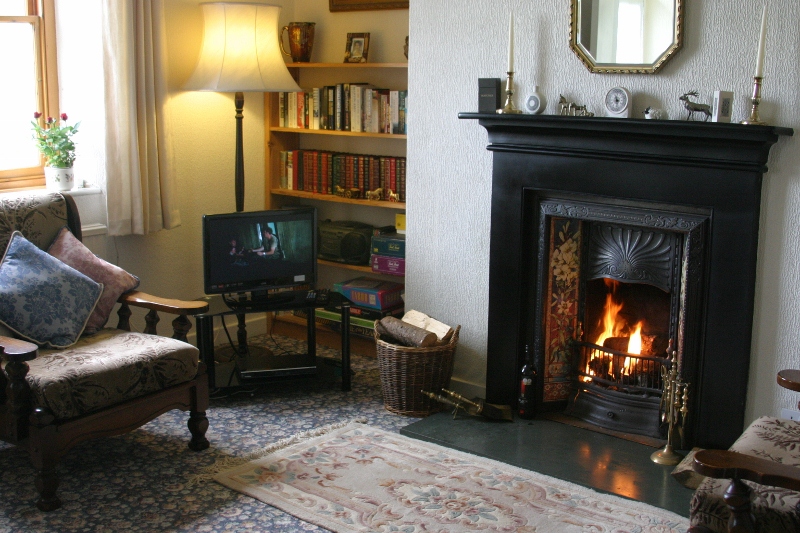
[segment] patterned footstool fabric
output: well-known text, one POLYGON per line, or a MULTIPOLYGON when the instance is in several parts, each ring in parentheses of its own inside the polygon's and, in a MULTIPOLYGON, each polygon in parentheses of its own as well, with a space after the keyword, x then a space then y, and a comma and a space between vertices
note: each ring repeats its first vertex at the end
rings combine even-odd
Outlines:
POLYGON ((63 350, 40 350, 37 358, 28 362, 30 370, 26 379, 32 388, 34 407, 46 407, 59 419, 67 419, 85 414, 195 378, 198 369, 199 351, 193 345, 166 337, 106 328, 96 334, 82 339, 72 346, 63 350))
MULTIPOLYGON (((769 417, 762 417, 752 423, 748 428, 730 448, 730 450, 784 464, 800 467, 800 422, 786 420, 769 417)), ((753 493, 752 510, 760 532, 800 532, 800 514, 795 507, 800 500, 800 492, 743 481, 751 488, 753 493)), ((702 525, 716 532, 726 532, 730 513, 724 500, 723 496, 730 483, 728 479, 706 478, 699 486, 692 499, 690 506, 691 526, 702 525)))

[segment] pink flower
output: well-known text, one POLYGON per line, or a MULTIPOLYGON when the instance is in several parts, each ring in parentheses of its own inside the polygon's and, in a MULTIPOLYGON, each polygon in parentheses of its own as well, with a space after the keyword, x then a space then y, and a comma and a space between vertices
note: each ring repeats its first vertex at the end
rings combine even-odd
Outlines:
POLYGON ((35 111, 33 115, 35 119, 36 119, 40 118, 42 115, 43 114, 37 111, 36 113, 35 111))
POLYGON ((50 116, 48 116, 46 122, 49 124, 54 122, 54 119, 50 116))
POLYGON ((66 113, 61 113, 60 118, 64 121, 68 120, 68 117, 66 113))

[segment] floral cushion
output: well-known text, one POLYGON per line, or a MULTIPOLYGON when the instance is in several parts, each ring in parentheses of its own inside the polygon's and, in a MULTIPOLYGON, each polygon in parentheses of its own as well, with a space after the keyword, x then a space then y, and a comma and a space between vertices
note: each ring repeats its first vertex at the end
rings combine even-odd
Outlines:
POLYGON ((30 241, 42 250, 46 250, 60 230, 68 221, 66 201, 63 196, 57 193, 44 193, 40 191, 18 193, 4 193, 0 205, 0 250, 5 250, 13 231, 19 231, 30 241))
POLYGON ((40 350, 37 358, 28 362, 30 370, 26 379, 32 388, 34 407, 46 407, 59 419, 67 419, 82 415, 192 379, 196 376, 199 362, 199 351, 193 345, 166 337, 106 328, 92 336, 84 337, 72 346, 64 350, 40 350))
POLYGON ((81 334, 102 293, 103 286, 46 253, 15 231, 12 235, 5 253, 0 263, 0 321, 21 336, 40 345, 63 348, 72 345, 81 334))
POLYGON ((135 289, 139 284, 139 278, 129 273, 123 269, 96 256, 72 234, 68 228, 64 226, 48 249, 48 253, 97 282, 103 284, 104 288, 101 296, 87 323, 84 334, 93 334, 100 330, 106 323, 119 296, 125 292, 135 289))
MULTIPOLYGON (((752 423, 730 448, 730 450, 784 464, 800 467, 800 422, 768 417, 762 417, 752 423)), ((779 532, 800 531, 800 513, 795 507, 800 501, 800 492, 744 481, 753 491, 752 511, 760 532, 779 532)), ((699 486, 692 499, 690 506, 690 521, 692 526, 702 525, 716 532, 727 532, 727 525, 730 514, 723 496, 730 483, 728 479, 707 478, 699 486)))

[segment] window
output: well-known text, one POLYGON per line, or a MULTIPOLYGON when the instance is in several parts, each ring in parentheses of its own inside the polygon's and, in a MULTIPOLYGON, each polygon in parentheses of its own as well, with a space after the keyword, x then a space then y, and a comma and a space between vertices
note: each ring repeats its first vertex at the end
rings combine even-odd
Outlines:
POLYGON ((0 54, 0 71, 4 80, 0 87, 0 117, 4 117, 0 133, 0 190, 7 189, 40 186, 44 184, 41 158, 31 138, 31 121, 36 110, 47 116, 56 116, 58 112, 58 99, 53 0, 4 0, 0 5, 0 50, 15 52, 0 54))

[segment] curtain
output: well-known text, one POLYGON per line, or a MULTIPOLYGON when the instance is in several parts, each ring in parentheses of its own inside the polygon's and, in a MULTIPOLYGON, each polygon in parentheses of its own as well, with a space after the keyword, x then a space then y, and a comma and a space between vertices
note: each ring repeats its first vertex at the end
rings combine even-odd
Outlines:
POLYGON ((105 72, 106 148, 106 167, 109 235, 145 234, 178 226, 181 222, 176 200, 174 175, 166 105, 168 97, 167 84, 166 41, 163 0, 102 0, 103 67, 105 72))

